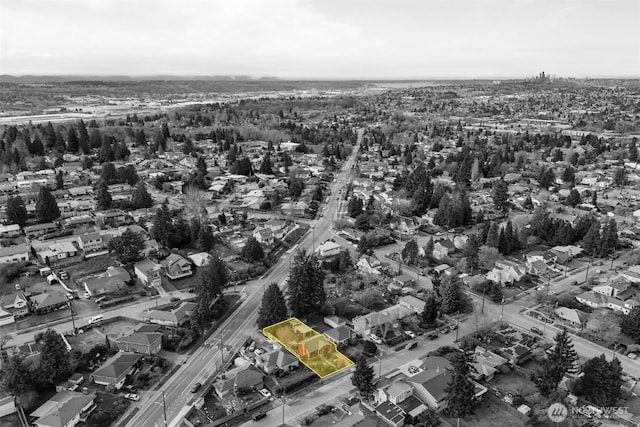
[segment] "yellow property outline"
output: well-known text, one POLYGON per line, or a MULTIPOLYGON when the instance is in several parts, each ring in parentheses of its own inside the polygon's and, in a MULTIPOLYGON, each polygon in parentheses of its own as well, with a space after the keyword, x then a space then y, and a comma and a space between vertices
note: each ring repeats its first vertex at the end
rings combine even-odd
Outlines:
POLYGON ((280 344, 308 368, 321 378, 325 378, 350 367, 355 364, 349 358, 337 350, 337 345, 323 334, 319 333, 295 317, 289 319, 263 328, 263 334, 271 341, 280 344))

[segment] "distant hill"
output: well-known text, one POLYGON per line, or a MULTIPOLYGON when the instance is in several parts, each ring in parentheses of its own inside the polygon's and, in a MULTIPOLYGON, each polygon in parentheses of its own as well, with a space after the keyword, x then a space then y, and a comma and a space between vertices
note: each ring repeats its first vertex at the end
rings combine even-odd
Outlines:
POLYGON ((85 81, 90 82, 102 81, 105 82, 124 82, 147 81, 266 81, 277 81, 281 79, 267 76, 256 78, 244 75, 194 76, 159 75, 149 76, 126 76, 122 75, 104 76, 71 75, 57 76, 36 76, 32 75, 16 76, 4 74, 0 76, 0 83, 28 84, 47 83, 59 83, 85 81))

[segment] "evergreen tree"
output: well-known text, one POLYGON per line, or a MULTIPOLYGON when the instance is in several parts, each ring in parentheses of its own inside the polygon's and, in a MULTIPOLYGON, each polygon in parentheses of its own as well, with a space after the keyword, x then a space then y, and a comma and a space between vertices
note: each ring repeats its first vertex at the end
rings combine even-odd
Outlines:
POLYGON ((369 219, 368 215, 365 214, 367 213, 362 213, 356 217, 355 222, 355 228, 361 231, 368 231, 372 228, 369 219))
POLYGON ((76 153, 78 152, 79 144, 79 140, 76 132, 73 126, 70 126, 68 131, 67 138, 67 149, 69 152, 76 153))
POLYGON ((58 171, 60 172, 56 173, 56 190, 63 190, 64 188, 64 180, 62 171, 58 171))
POLYGON ((622 333, 632 338, 638 344, 640 344, 640 306, 634 306, 629 313, 621 318, 620 325, 622 333))
POLYGON ((96 194, 96 208, 99 210, 106 210, 111 209, 112 205, 112 200, 107 183, 103 180, 100 180, 97 187, 96 194))
POLYGON ((602 238, 602 255, 607 256, 612 255, 616 250, 619 244, 618 241, 618 235, 617 224, 615 219, 611 218, 608 223, 606 223, 603 229, 602 238))
POLYGON ((433 256, 434 244, 433 237, 430 237, 426 244, 424 248, 425 253, 425 257, 430 260, 433 256))
POLYGON ((418 246, 416 240, 409 240, 405 245, 403 249, 401 254, 403 259, 409 264, 414 264, 417 262, 418 254, 418 246))
POLYGON ((100 167, 100 176, 101 180, 105 182, 108 185, 114 184, 120 182, 120 177, 114 165, 110 162, 105 162, 100 167))
POLYGON ((579 381, 580 394, 593 404, 600 406, 615 406, 621 395, 621 387, 624 381, 622 379, 622 368, 619 360, 615 357, 610 363, 606 358, 604 354, 591 359, 584 364, 582 368, 584 374, 579 381))
POLYGON ((84 154, 90 154, 91 151, 90 140, 86 127, 83 121, 81 119, 78 125, 79 142, 78 145, 79 150, 84 154))
POLYGON ((36 215, 39 223, 44 223, 51 222, 56 219, 60 217, 61 214, 58 206, 56 200, 47 187, 40 187, 38 198, 36 202, 36 215))
POLYGON ((7 391, 17 397, 34 390, 35 381, 34 374, 29 364, 25 361, 23 356, 19 353, 5 360, 2 367, 3 373, 3 382, 7 391))
POLYGON ((542 368, 537 374, 535 382, 540 392, 545 396, 557 390, 559 384, 567 373, 576 373, 575 364, 578 358, 577 354, 573 348, 573 343, 566 330, 564 329, 554 337, 555 344, 551 352, 543 361, 542 368))
POLYGON ((555 182, 555 174, 551 168, 542 168, 537 177, 538 182, 541 189, 546 190, 555 182))
POLYGON ((421 321, 425 326, 430 327, 434 325, 436 321, 438 315, 439 305, 435 295, 429 294, 426 298, 424 308, 421 314, 421 321))
POLYGON ((374 371, 372 367, 368 364, 366 356, 360 355, 356 361, 354 372, 351 379, 352 383, 358 390, 362 398, 366 400, 372 399, 375 392, 374 371))
POLYGON ((268 326, 278 323, 287 319, 288 318, 287 309, 285 298, 277 283, 271 283, 266 289, 262 299, 262 303, 258 311, 258 316, 257 320, 258 328, 262 329, 268 326))
POLYGON ((446 412, 455 417, 463 417, 473 413, 476 404, 475 393, 475 385, 469 376, 472 369, 473 369, 466 355, 462 351, 454 353, 451 359, 452 368, 451 379, 448 385, 445 389, 446 397, 446 412))
POLYGON ((134 186, 138 183, 139 179, 136 169, 133 165, 126 165, 128 166, 121 167, 117 169, 118 179, 119 182, 126 183, 130 185, 130 186, 134 186))
POLYGON ((114 237, 109 243, 108 248, 121 263, 130 266, 143 259, 143 252, 145 248, 145 240, 142 234, 127 229, 119 236, 114 237))
POLYGON ((196 162, 196 169, 203 177, 207 176, 208 172, 207 165, 205 160, 203 156, 199 156, 196 162))
POLYGON ((615 170, 614 175, 614 181, 617 186, 622 187, 627 184, 627 174, 625 169, 621 167, 615 170))
POLYGON ((600 254, 601 248, 601 239, 600 230, 601 226, 599 222, 595 221, 592 225, 582 240, 582 246, 585 251, 587 255, 597 256, 600 254))
POLYGON ((427 178, 424 182, 419 183, 413 195, 412 200, 412 211, 413 215, 417 216, 421 216, 425 214, 428 210, 430 208, 431 198, 433 191, 430 179, 427 178))
POLYGON ((505 181, 501 179, 494 184, 493 192, 492 195, 495 207, 499 210, 503 212, 507 211, 509 207, 509 200, 508 187, 505 181))
POLYGON ((442 283, 440 292, 442 301, 442 311, 446 314, 451 314, 457 311, 461 308, 462 301, 459 280, 460 280, 457 276, 451 275, 446 275, 442 283))
POLYGON ((42 380, 47 383, 53 385, 59 381, 66 378, 72 371, 69 354, 67 351, 65 344, 60 334, 51 329, 47 329, 39 340, 40 346, 40 375, 42 380))
POLYGON ((90 135, 90 145, 91 149, 96 149, 101 148, 102 143, 103 139, 98 129, 96 128, 97 129, 93 129, 90 135))
POLYGON ((591 200, 591 204, 596 207, 598 206, 597 201, 597 191, 595 190, 592 191, 591 200))
POLYGON ((165 199, 160 208, 156 212, 153 220, 153 224, 151 232, 151 236, 161 245, 168 248, 169 236, 171 230, 172 222, 167 199, 165 199))
POLYGON ((260 173, 271 175, 273 174, 272 165, 269 152, 267 152, 264 156, 262 160, 262 163, 260 169, 260 173))
POLYGON ((491 222, 490 227, 488 231, 485 243, 485 245, 491 247, 495 248, 499 248, 499 231, 498 224, 495 222, 491 222))
POLYGON ((260 243, 252 236, 250 236, 242 249, 240 256, 246 261, 251 262, 256 262, 264 260, 264 251, 260 243))
POLYGON ((212 229, 208 224, 205 224, 200 226, 197 237, 196 246, 199 250, 204 251, 209 251, 214 248, 215 240, 212 229))
POLYGON ((480 246, 476 236, 474 235, 470 235, 463 249, 463 255, 467 261, 467 265, 473 274, 477 269, 479 265, 479 250, 480 246))
POLYGON ((228 270, 226 265, 215 251, 211 256, 209 262, 198 270, 195 288, 198 299, 202 301, 204 307, 208 309, 222 294, 223 290, 228 282, 228 270))
POLYGON ((45 148, 39 136, 39 135, 36 134, 32 143, 30 152, 34 155, 37 156, 43 156, 45 152, 45 148))
POLYGON ((326 299, 326 295, 324 289, 324 272, 319 263, 315 255, 306 255, 303 251, 299 250, 295 254, 288 284, 288 293, 287 298, 290 311, 293 317, 305 317, 312 313, 318 312, 324 304, 326 299))
POLYGON ((18 224, 21 228, 26 224, 27 218, 27 212, 24 201, 20 195, 14 196, 9 196, 6 202, 6 212, 8 220, 10 224, 18 224))
POLYGON ((527 196, 523 204, 523 208, 526 209, 533 209, 534 206, 530 195, 527 195, 527 196))
POLYGON ((348 204, 348 213, 350 217, 355 218, 360 215, 363 211, 364 205, 363 207, 363 202, 360 198, 356 196, 352 196, 349 201, 348 204))
POLYGON ((566 204, 569 206, 574 207, 579 204, 582 203, 582 200, 579 192, 574 188, 570 190, 570 192, 568 196, 567 195, 566 204))
POLYGON ((132 203, 136 209, 146 208, 150 208, 153 204, 153 200, 146 187, 144 181, 140 180, 136 185, 132 193, 132 203))
POLYGON ((114 153, 110 139, 110 137, 104 134, 103 139, 98 155, 98 159, 99 163, 104 163, 113 161, 115 158, 114 153))

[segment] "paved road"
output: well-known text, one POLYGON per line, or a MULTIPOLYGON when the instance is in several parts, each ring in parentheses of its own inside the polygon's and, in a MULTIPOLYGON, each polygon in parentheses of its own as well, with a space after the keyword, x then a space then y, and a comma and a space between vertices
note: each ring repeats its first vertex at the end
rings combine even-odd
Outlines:
MULTIPOLYGON (((207 345, 198 349, 180 369, 157 391, 149 396, 143 397, 138 406, 140 410, 127 424, 132 427, 155 427, 164 425, 162 401, 163 393, 166 404, 166 418, 169 425, 176 425, 182 416, 188 409, 187 403, 194 397, 199 396, 202 392, 195 395, 188 392, 196 382, 203 383, 216 372, 220 365, 222 356, 219 345, 207 345)), ((226 348, 225 357, 232 355, 241 347, 249 333, 254 332, 256 327, 257 310, 260 304, 264 287, 273 281, 281 285, 289 273, 289 260, 294 251, 290 250, 280 260, 263 278, 249 282, 243 289, 245 297, 241 305, 218 329, 213 337, 207 341, 213 344, 221 340, 226 348)), ((306 250, 311 249, 315 237, 315 247, 331 237, 332 222, 338 202, 340 188, 346 184, 347 177, 355 161, 355 157, 359 148, 358 143, 349 159, 344 163, 341 173, 335 177, 331 193, 325 205, 325 215, 319 218, 314 225, 314 232, 308 232, 296 247, 306 250)), ((364 132, 360 131, 358 136, 360 141, 364 132)))

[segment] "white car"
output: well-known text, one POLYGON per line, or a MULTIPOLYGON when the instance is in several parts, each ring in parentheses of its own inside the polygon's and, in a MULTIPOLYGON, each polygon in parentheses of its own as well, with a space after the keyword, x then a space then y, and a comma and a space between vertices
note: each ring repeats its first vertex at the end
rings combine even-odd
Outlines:
POLYGON ((376 344, 380 345, 383 344, 382 340, 374 334, 371 334, 370 336, 370 340, 376 344))
POLYGON ((273 395, 267 389, 263 388, 264 389, 259 390, 259 393, 263 396, 267 398, 271 397, 273 395))
POLYGON ((139 401, 140 399, 140 398, 137 394, 133 393, 126 393, 124 397, 133 401, 139 401))
POLYGON ((86 299, 90 299, 91 298, 91 294, 89 292, 85 292, 84 294, 84 298, 86 299))
POLYGON ((411 331, 404 331, 405 335, 406 335, 410 338, 412 339, 416 337, 415 333, 411 331))

